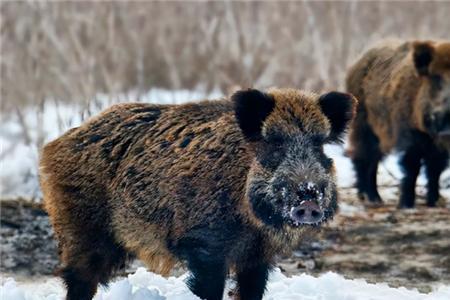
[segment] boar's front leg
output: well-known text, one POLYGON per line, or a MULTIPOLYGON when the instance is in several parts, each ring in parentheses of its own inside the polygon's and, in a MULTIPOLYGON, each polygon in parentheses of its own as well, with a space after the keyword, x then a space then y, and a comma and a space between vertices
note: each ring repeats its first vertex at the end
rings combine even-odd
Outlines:
POLYGON ((226 276, 226 272, 225 261, 219 258, 208 256, 202 257, 202 253, 188 257, 188 267, 191 273, 187 283, 192 292, 202 299, 209 300, 222 300, 223 294, 226 276))
POLYGON ((261 262, 257 263, 257 264, 249 266, 239 266, 237 270, 237 285, 238 290, 239 300, 261 300, 265 291, 269 273, 271 266, 268 264, 261 262))
POLYGON ((400 199, 399 208, 413 208, 415 203, 415 191, 416 181, 420 171, 421 164, 422 154, 419 147, 409 147, 405 152, 403 156, 400 161, 400 164, 404 172, 404 176, 401 183, 401 192, 400 199))
POLYGON ((222 300, 226 277, 228 269, 225 258, 224 247, 219 244, 207 242, 208 238, 215 237, 211 233, 200 231, 192 233, 190 237, 185 237, 178 242, 172 249, 175 255, 185 261, 191 274, 187 281, 187 284, 191 291, 200 298, 206 300, 222 300))
POLYGON ((426 170, 426 175, 428 180, 427 187, 427 206, 434 207, 439 199, 439 181, 441 174, 447 166, 448 157, 448 153, 444 150, 439 150, 436 146, 432 145, 430 151, 425 152, 425 159, 424 159, 426 170))

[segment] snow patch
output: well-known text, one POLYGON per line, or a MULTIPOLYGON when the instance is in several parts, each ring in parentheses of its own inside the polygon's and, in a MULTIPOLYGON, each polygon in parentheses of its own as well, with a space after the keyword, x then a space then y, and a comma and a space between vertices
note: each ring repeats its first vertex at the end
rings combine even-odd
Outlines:
MULTIPOLYGON (((409 290, 405 288, 392 288, 385 284, 370 284, 361 279, 354 280, 346 279, 340 275, 331 272, 324 274, 317 278, 306 274, 290 277, 284 276, 278 268, 270 276, 267 291, 263 300, 357 300, 361 299, 384 300, 445 300, 450 299, 450 287, 441 286, 428 294, 423 294, 415 290, 409 290)), ((179 277, 164 278, 156 274, 147 271, 143 268, 139 268, 136 272, 127 277, 111 283, 109 288, 99 288, 94 300, 198 300, 200 299, 190 292, 185 284, 187 274, 179 277)), ((57 300, 64 296, 65 292, 61 282, 57 279, 51 279, 43 283, 18 284, 12 279, 7 279, 0 288, 0 299, 17 300, 57 300)), ((227 286, 233 285, 229 281, 227 286)), ((231 299, 225 295, 225 299, 231 299)))

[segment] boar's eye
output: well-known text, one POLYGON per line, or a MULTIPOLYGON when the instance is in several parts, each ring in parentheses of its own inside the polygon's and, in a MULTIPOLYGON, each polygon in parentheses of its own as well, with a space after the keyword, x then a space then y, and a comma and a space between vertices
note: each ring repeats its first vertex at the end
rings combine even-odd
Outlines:
POLYGON ((282 157, 281 151, 277 150, 273 152, 265 157, 261 162, 261 163, 264 167, 268 169, 273 170, 277 168, 281 161, 281 157, 282 157))
POLYGON ((267 138, 267 142, 271 145, 275 146, 276 147, 280 147, 284 144, 285 140, 285 138, 280 134, 272 134, 267 138))
POLYGON ((258 159, 261 165, 265 168, 271 170, 275 170, 281 162, 283 158, 284 153, 283 148, 281 143, 267 143, 263 148, 261 153, 258 155, 258 159))
POLYGON ((326 137, 323 135, 315 135, 311 137, 311 141, 313 145, 313 147, 320 147, 324 144, 326 137))

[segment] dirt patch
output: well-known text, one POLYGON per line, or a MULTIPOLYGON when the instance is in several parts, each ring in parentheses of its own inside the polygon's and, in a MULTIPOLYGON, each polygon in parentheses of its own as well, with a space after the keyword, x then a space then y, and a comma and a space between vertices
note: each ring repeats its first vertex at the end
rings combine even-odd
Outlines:
POLYGON ((354 189, 341 191, 341 201, 358 208, 357 212, 338 214, 332 222, 322 229, 321 233, 312 242, 313 248, 306 244, 301 246, 294 256, 280 261, 280 266, 289 274, 295 274, 299 272, 318 274, 328 271, 335 271, 349 278, 364 278, 371 282, 386 282, 393 287, 404 286, 411 288, 417 288, 424 292, 429 291, 431 287, 437 284, 450 284, 450 209, 445 207, 429 209, 420 202, 416 210, 397 210, 397 197, 385 197, 386 202, 384 206, 376 208, 365 207, 356 199, 354 189))
POLYGON ((13 273, 21 276, 42 275, 48 275, 52 274, 58 264, 56 243, 53 238, 53 232, 49 222, 47 215, 40 205, 20 200, 0 201, 0 219, 1 223, 0 230, 1 241, 0 248, 0 268, 2 272, 13 273))
MULTIPOLYGON (((288 275, 304 272, 315 275, 330 271, 338 272, 348 278, 364 278, 370 282, 386 282, 393 287, 404 286, 427 292, 436 284, 450 284, 450 209, 442 207, 430 209, 420 204, 415 210, 397 210, 396 205, 396 193, 384 193, 386 202, 384 206, 376 208, 365 207, 357 200, 353 189, 341 190, 342 210, 333 221, 324 227, 319 234, 301 245, 291 256, 280 258, 278 266, 288 275)), ((22 276, 51 275, 58 263, 56 243, 53 241, 51 228, 47 216, 40 206, 18 201, 0 201, 1 207, 1 272, 22 276)), ((135 263, 127 272, 132 272, 139 263, 135 263)))

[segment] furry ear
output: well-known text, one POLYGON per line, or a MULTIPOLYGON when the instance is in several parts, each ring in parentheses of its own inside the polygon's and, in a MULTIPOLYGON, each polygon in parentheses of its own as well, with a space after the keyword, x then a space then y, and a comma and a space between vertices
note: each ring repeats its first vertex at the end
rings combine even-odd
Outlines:
POLYGON ((429 74, 429 66, 433 59, 434 52, 434 48, 432 44, 429 42, 414 42, 413 47, 413 59, 415 67, 417 71, 420 76, 425 76, 429 74))
POLYGON ((240 90, 233 94, 231 98, 234 104, 235 115, 238 123, 245 137, 250 140, 256 140, 260 138, 262 126, 264 121, 270 114, 273 110, 275 105, 275 101, 272 96, 255 89, 248 89, 246 90, 240 90))
POLYGON ((331 124, 331 130, 330 134, 328 138, 329 141, 340 141, 349 123, 353 118, 355 114, 357 103, 357 99, 350 94, 337 92, 330 92, 325 94, 324 94, 319 97, 319 104, 322 111, 329 120, 331 124))

